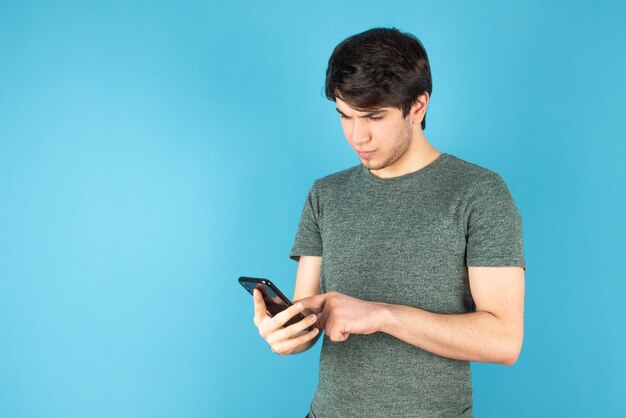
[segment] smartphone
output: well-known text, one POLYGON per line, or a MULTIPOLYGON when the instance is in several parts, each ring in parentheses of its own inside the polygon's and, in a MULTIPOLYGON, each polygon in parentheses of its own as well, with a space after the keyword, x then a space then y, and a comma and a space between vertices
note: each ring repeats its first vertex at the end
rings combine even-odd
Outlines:
MULTIPOLYGON (((291 306, 292 306, 292 302, 269 280, 264 278, 258 278, 241 276, 238 280, 241 285, 252 295, 255 288, 260 291, 265 303, 268 315, 272 317, 291 306)), ((297 313, 282 326, 285 327, 305 319, 304 315, 301 313, 297 313)), ((310 332, 313 327, 309 327, 305 329, 310 332)))

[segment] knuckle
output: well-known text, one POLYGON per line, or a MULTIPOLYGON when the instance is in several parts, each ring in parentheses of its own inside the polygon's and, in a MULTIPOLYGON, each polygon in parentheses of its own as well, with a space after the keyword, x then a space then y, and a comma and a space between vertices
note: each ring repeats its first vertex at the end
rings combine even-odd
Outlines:
POLYGON ((272 328, 276 328, 280 325, 279 321, 280 320, 276 318, 278 317, 273 317, 269 320, 269 324, 272 328))

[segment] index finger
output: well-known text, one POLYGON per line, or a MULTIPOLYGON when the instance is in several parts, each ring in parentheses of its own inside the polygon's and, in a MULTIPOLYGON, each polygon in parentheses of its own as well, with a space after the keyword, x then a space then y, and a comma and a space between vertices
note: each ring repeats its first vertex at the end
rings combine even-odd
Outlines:
POLYGON ((324 293, 304 298, 299 300, 299 303, 303 305, 306 309, 319 310, 323 309, 326 300, 328 296, 328 293, 324 293))
POLYGON ((304 306, 299 302, 290 306, 279 313, 273 317, 273 322, 277 325, 283 326, 287 322, 293 317, 304 310, 304 306))

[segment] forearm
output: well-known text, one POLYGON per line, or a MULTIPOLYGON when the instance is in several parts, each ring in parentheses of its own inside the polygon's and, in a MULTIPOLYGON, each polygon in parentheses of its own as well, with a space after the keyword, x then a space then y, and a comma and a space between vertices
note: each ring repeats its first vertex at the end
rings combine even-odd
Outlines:
POLYGON ((380 331, 387 333, 407 343, 444 357, 461 360, 495 363, 510 365, 515 362, 521 348, 521 336, 516 333, 501 319, 488 312, 481 311, 462 314, 438 314, 410 306, 390 304, 381 304, 380 331))

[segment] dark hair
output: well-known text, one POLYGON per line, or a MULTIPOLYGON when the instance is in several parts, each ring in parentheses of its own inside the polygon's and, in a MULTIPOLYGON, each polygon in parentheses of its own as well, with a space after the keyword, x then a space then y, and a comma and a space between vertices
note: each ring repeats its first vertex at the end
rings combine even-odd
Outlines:
MULTIPOLYGON (((417 98, 425 92, 432 93, 432 82, 428 58, 422 43, 413 35, 393 28, 373 28, 347 38, 336 46, 330 58, 326 72, 325 95, 329 100, 336 101, 337 97, 359 111, 366 111, 382 107, 394 107, 402 110, 402 114, 405 119, 417 98)), ((425 115, 421 123, 422 130, 426 128, 425 115)))

